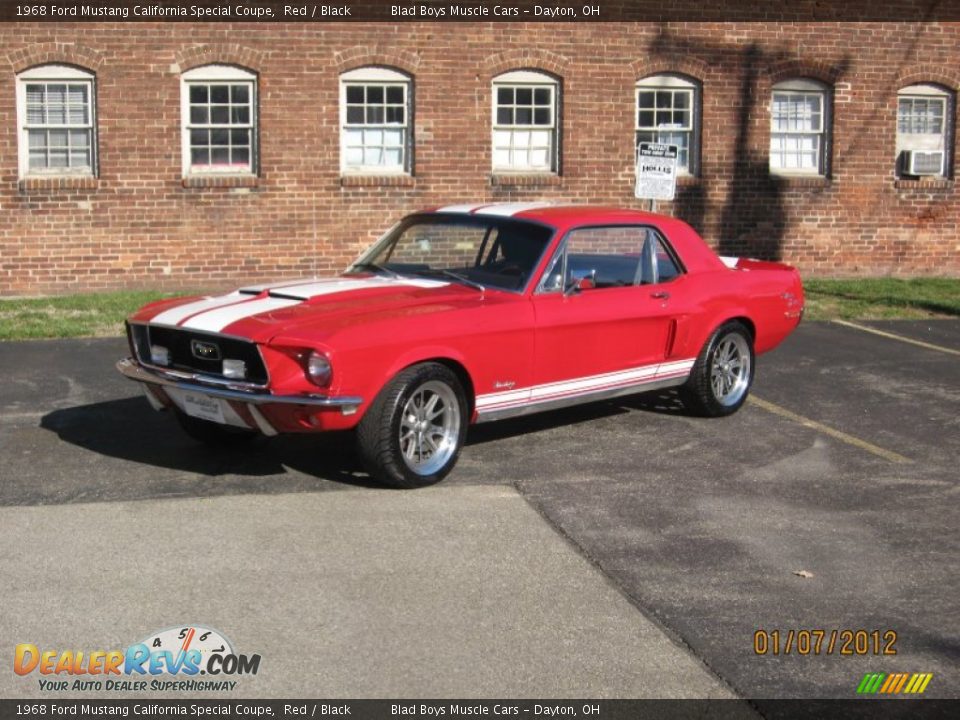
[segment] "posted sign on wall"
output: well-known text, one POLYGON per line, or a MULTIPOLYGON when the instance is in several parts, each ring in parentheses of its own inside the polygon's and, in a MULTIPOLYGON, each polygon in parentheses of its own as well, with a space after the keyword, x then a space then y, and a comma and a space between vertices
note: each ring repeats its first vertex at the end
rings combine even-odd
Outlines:
POLYGON ((635 197, 643 199, 660 200, 673 200, 675 196, 678 147, 674 145, 651 143, 640 143, 637 150, 635 197))

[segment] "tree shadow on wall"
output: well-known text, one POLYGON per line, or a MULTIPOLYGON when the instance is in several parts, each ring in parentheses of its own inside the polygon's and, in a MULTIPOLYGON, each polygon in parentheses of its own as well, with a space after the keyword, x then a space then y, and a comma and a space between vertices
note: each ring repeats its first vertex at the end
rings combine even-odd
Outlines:
MULTIPOLYGON (((781 259, 788 219, 784 202, 782 182, 770 175, 767 148, 758 148, 753 132, 760 117, 759 106, 767 102, 767 96, 758 96, 758 81, 769 68, 797 61, 796 50, 789 47, 762 47, 756 43, 746 45, 721 41, 694 41, 672 33, 663 24, 650 47, 650 55, 680 62, 685 58, 696 58, 738 81, 733 130, 735 134, 732 157, 728 165, 720 167, 727 189, 718 224, 712 221, 709 195, 703 183, 679 188, 675 202, 676 214, 704 236, 716 238, 720 255, 743 255, 774 260, 781 259)), ((849 65, 849 57, 845 56, 831 68, 835 76, 840 76, 849 65)))

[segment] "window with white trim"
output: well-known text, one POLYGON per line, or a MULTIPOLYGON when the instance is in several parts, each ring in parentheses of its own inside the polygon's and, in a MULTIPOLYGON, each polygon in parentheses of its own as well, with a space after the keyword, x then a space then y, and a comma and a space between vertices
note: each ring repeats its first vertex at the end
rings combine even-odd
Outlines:
POLYGON ((829 119, 829 98, 826 86, 813 80, 800 79, 780 83, 774 86, 772 94, 769 168, 775 174, 826 175, 829 119))
POLYGON ((691 175, 696 174, 699 139, 699 88, 695 83, 677 75, 659 75, 642 79, 636 84, 635 121, 636 144, 643 142, 677 145, 678 149, 678 173, 691 175))
POLYGON ((251 174, 257 171, 257 81, 255 73, 236 67, 225 65, 208 65, 190 70, 181 75, 182 161, 184 176, 195 174, 251 174))
POLYGON ((341 163, 341 173, 410 173, 412 168, 411 98, 412 82, 410 77, 392 69, 377 67, 367 67, 345 72, 340 79, 341 163))
POLYGON ((933 84, 917 84, 900 89, 898 96, 896 150, 897 154, 897 175, 906 177, 931 176, 947 177, 950 166, 949 150, 952 144, 949 140, 952 127, 953 109, 953 95, 945 89, 933 84))
POLYGON ((559 82, 545 73, 524 70, 509 72, 494 78, 492 90, 492 165, 494 171, 509 172, 556 172, 558 168, 558 132, 559 82))
POLYGON ((78 175, 91 176, 95 174, 96 162, 95 104, 94 100, 95 78, 93 74, 71 66, 51 64, 28 69, 17 76, 17 104, 20 176, 78 175))

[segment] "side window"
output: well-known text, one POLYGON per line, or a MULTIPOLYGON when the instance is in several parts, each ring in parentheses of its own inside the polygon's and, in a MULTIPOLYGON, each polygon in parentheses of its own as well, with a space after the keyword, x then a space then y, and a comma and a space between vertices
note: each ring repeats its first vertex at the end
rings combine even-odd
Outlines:
POLYGON ((542 292, 558 292, 573 286, 583 290, 589 290, 668 282, 680 275, 681 271, 667 245, 656 230, 641 226, 617 226, 579 229, 570 232, 548 271, 542 284, 542 292))

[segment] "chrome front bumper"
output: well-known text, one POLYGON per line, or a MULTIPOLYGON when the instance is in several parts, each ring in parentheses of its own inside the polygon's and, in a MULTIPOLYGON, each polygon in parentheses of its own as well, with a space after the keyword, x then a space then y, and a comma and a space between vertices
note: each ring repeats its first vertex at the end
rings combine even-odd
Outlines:
POLYGON ((272 394, 261 386, 191 373, 143 365, 130 357, 119 361, 116 365, 117 370, 129 379, 143 383, 175 388, 185 391, 198 393, 216 398, 241 402, 256 405, 277 403, 341 409, 346 414, 353 412, 363 402, 363 398, 354 396, 294 395, 278 395, 272 394))

